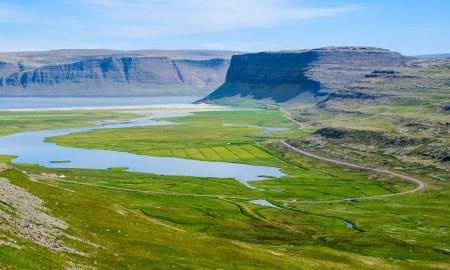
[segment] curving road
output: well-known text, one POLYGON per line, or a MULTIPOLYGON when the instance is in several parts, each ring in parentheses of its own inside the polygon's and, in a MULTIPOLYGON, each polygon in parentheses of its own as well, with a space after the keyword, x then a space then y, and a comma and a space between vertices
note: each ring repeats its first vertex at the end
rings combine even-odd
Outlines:
POLYGON ((291 113, 290 113, 285 110, 280 106, 276 105, 272 105, 275 106, 276 106, 280 111, 284 113, 286 118, 290 121, 298 125, 299 127, 299 129, 303 130, 304 128, 303 124, 297 121, 291 117, 291 113))
MULTIPOLYGON (((289 149, 305 156, 320 160, 339 165, 358 170, 369 171, 379 173, 386 174, 398 177, 416 185, 415 189, 408 191, 391 194, 378 195, 374 196, 340 199, 341 200, 319 201, 308 201, 298 202, 296 203, 308 204, 329 203, 333 203, 349 201, 360 200, 376 199, 403 195, 416 192, 426 188, 427 184, 417 179, 387 170, 371 168, 353 164, 351 163, 334 160, 315 155, 295 147, 286 142, 286 140, 282 140, 279 142, 289 149)), ((279 107, 280 111, 284 112, 287 119, 296 124, 300 126, 301 129, 303 129, 303 125, 290 117, 290 113, 279 107)))

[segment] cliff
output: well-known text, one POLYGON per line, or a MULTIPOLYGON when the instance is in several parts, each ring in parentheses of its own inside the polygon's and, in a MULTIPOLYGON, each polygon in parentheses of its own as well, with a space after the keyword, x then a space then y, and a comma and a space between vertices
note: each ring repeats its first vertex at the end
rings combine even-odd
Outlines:
POLYGON ((230 67, 227 73, 225 83, 203 100, 204 101, 236 96, 248 96, 258 100, 268 98, 278 102, 284 102, 295 98, 304 93, 317 97, 324 96, 337 91, 378 69, 394 67, 407 62, 411 59, 398 53, 376 48, 366 47, 331 47, 311 50, 295 51, 265 52, 250 54, 236 55, 232 57, 230 67))
POLYGON ((7 53, 0 54, 0 59, 6 59, 0 62, 0 95, 92 95, 179 94, 191 94, 208 92, 215 89, 225 81, 225 75, 230 63, 231 52, 197 51, 136 51, 130 52, 99 50, 74 50, 64 50, 51 52, 7 53))

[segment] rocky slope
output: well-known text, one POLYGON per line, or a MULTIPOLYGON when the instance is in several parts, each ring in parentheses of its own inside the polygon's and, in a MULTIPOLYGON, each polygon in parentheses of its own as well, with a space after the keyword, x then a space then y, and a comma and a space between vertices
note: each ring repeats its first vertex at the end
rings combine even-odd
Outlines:
POLYGON ((232 56, 231 64, 226 77, 226 82, 207 97, 204 101, 236 96, 248 96, 258 99, 270 98, 277 102, 284 102, 295 98, 301 94, 307 93, 316 97, 325 95, 342 89, 351 83, 378 69, 394 67, 405 63, 411 59, 395 52, 371 47, 332 47, 311 50, 295 51, 265 52, 232 56))
POLYGON ((421 60, 417 59, 395 68, 377 70, 369 74, 350 84, 345 88, 330 95, 324 100, 315 106, 323 110, 338 112, 345 107, 347 112, 364 113, 368 113, 363 105, 370 103, 372 105, 379 104, 392 105, 394 106, 400 103, 412 103, 419 106, 422 105, 433 106, 437 112, 448 112, 450 107, 449 88, 450 90, 450 60, 421 60))
POLYGON ((425 59, 436 60, 441 60, 450 59, 450 54, 448 53, 446 54, 437 54, 427 55, 423 55, 415 56, 415 58, 425 59))
MULTIPOLYGON (((402 168, 410 172, 424 173, 429 177, 449 181, 450 162, 450 60, 423 60, 415 59, 407 64, 393 68, 375 71, 352 83, 344 89, 333 93, 323 100, 312 107, 302 111, 294 117, 306 126, 313 126, 317 131, 306 137, 296 140, 296 146, 312 151, 318 151, 323 155, 358 162, 371 163, 375 166, 388 166, 392 168, 402 168)), ((291 109, 295 109, 295 105, 291 103, 291 109)))
MULTIPOLYGON (((29 193, 24 189, 13 184, 6 178, 0 177, 0 219, 5 222, 0 223, 0 246, 4 245, 19 249, 26 248, 26 244, 24 245, 23 241, 18 241, 13 238, 24 239, 51 250, 59 252, 63 251, 65 252, 88 257, 89 255, 68 246, 62 239, 66 238, 98 248, 103 247, 83 239, 69 235, 65 232, 69 227, 67 223, 59 219, 50 216, 46 213, 47 209, 43 206, 44 202, 39 198, 29 193), (10 237, 3 235, 4 232, 12 236, 10 237)), ((7 170, 13 171, 19 173, 16 169, 5 164, 0 164, 0 171, 7 170)), ((31 177, 30 180, 35 181, 31 177)))
POLYGON ((61 51, 17 53, 0 53, 0 95, 99 95, 168 94, 203 93, 211 91, 224 82, 226 72, 229 66, 231 55, 237 52, 209 51, 132 51, 88 50, 59 50, 61 51))

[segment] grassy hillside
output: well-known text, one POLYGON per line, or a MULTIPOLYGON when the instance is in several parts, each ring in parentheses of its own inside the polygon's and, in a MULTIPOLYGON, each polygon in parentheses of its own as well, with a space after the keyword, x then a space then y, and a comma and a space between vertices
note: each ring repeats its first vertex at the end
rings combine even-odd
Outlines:
MULTIPOLYGON (((2 170, 0 176, 44 201, 42 212, 67 224, 67 228, 59 230, 65 234, 55 241, 80 253, 53 250, 22 237, 1 225, 0 265, 14 269, 65 269, 69 267, 83 269, 162 269, 169 268, 196 269, 350 269, 445 269, 449 267, 448 210, 448 183, 420 173, 409 173, 429 184, 424 192, 381 199, 328 203, 324 201, 396 193, 414 188, 410 183, 387 175, 352 170, 302 156, 277 146, 279 139, 304 137, 311 133, 311 129, 304 131, 288 121, 280 111, 239 111, 204 112, 188 117, 172 119, 179 124, 174 126, 146 127, 80 133, 50 139, 71 146, 118 150, 145 154, 142 149, 161 155, 179 156, 175 150, 182 150, 189 158, 214 160, 215 156, 190 154, 193 149, 217 153, 226 149, 235 156, 221 156, 221 160, 280 167, 288 176, 251 183, 258 189, 249 189, 232 179, 180 177, 124 172, 121 168, 108 170, 51 169, 56 173, 66 175, 65 181, 34 177, 45 169, 29 164, 15 164, 20 171, 13 169, 2 170), (289 131, 262 134, 263 129, 248 126, 290 127, 289 131), (280 208, 275 208, 256 205, 248 201, 264 198, 280 208), (259 152, 263 156, 242 154, 259 152)), ((0 208, 4 213, 13 213, 14 209, 6 201, 0 208)))
POLYGON ((416 172, 425 174, 432 178, 447 182, 450 171, 450 124, 449 120, 450 92, 450 61, 419 61, 397 68, 368 74, 365 78, 353 84, 347 89, 331 95, 325 100, 308 109, 296 109, 294 103, 289 106, 296 115, 296 118, 317 131, 310 136, 295 140, 295 144, 311 151, 317 151, 326 155, 362 163, 369 163, 375 166, 385 166, 411 172, 416 172))

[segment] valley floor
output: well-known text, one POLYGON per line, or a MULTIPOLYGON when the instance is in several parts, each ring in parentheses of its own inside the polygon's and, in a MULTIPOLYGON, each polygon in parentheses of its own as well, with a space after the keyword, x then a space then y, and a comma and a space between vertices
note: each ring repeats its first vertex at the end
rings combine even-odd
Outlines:
MULTIPOLYGON (((21 269, 159 269, 171 268, 198 269, 448 269, 450 254, 449 221, 448 184, 415 173, 406 179, 401 176, 380 171, 364 171, 305 156, 280 146, 278 141, 307 136, 312 130, 299 129, 278 110, 227 110, 197 112, 190 116, 169 119, 177 125, 100 130, 47 139, 52 142, 66 146, 120 151, 140 154, 232 162, 277 167, 287 175, 283 177, 251 182, 255 189, 248 188, 233 179, 162 175, 128 172, 121 168, 102 170, 55 168, 50 171, 67 176, 64 180, 36 176, 46 169, 32 164, 1 165, 0 182, 16 195, 0 194, 2 219, 0 230, 0 264, 2 268, 21 269), (14 197, 30 199, 36 215, 24 215, 24 207, 13 202, 14 197), (269 126, 291 129, 264 134, 257 126, 269 126), (258 206, 249 201, 265 199, 277 207, 258 206), (366 201, 358 198, 372 197, 366 201)), ((109 111, 81 110, 62 115, 57 111, 45 111, 41 117, 27 118, 28 112, 0 112, 3 134, 28 130, 80 125, 87 120, 108 120, 121 121, 143 111, 128 109, 126 114, 109 111)), ((2 161, 9 163, 13 157, 2 156, 2 161)))

